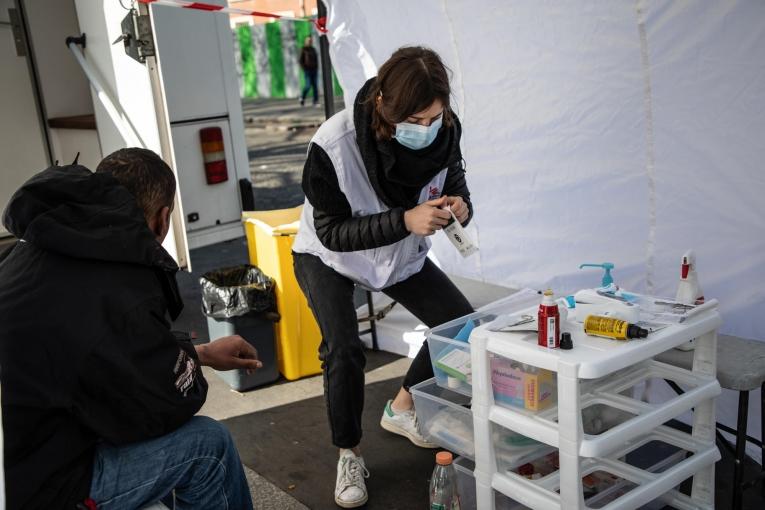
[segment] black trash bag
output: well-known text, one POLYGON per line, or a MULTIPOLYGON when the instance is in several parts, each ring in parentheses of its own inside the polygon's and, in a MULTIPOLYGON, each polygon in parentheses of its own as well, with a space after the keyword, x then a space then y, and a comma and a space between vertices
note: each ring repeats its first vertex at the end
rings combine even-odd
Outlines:
POLYGON ((218 319, 225 319, 255 312, 260 313, 267 318, 275 321, 279 320, 276 305, 274 280, 266 275, 256 266, 248 265, 241 265, 217 270, 206 273, 199 279, 202 290, 202 310, 206 316, 218 319))

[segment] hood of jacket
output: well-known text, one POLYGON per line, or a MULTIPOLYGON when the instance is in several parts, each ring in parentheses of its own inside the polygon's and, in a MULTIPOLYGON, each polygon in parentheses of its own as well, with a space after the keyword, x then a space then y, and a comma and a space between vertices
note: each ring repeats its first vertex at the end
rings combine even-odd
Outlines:
POLYGON ((156 239, 131 193, 109 174, 95 173, 80 165, 52 166, 32 177, 13 195, 3 215, 3 223, 6 229, 19 239, 51 252, 80 259, 88 259, 144 265, 173 272, 178 269, 176 263, 156 239))

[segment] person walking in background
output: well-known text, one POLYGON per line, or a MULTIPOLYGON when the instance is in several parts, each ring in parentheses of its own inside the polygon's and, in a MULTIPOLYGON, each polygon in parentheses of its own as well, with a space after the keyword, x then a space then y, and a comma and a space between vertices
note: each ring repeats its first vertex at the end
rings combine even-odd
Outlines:
MULTIPOLYGON (((422 47, 401 47, 359 91, 353 107, 340 112, 322 124, 309 145, 302 183, 306 199, 293 249, 295 274, 320 327, 323 339, 319 348, 325 383, 325 396, 333 444, 340 449, 334 498, 338 507, 357 508, 369 500, 364 479, 370 475, 361 453, 365 358, 353 300, 355 285, 382 292, 397 301, 430 328, 473 312, 469 301, 449 279, 427 256, 431 244, 428 238, 448 224, 452 212, 463 226, 468 223, 473 213, 460 146, 461 125, 450 105, 451 90, 447 71, 437 53, 422 47)), ((380 422, 384 430, 403 436, 419 447, 435 448, 419 430, 410 387, 434 376, 426 342, 412 363, 395 398, 386 404, 380 422)))
POLYGON ((318 95, 319 95, 317 82, 318 68, 318 56, 316 50, 312 44, 312 37, 307 35, 299 59, 299 63, 303 71, 305 80, 305 86, 302 91, 300 102, 302 107, 305 103, 305 99, 310 89, 313 88, 313 105, 316 106, 319 102, 318 95))

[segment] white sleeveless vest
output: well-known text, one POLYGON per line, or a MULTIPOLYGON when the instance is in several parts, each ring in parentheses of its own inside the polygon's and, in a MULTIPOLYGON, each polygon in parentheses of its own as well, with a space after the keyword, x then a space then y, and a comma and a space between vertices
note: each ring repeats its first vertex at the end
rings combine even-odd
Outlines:
MULTIPOLYGON (((366 288, 377 291, 404 280, 421 270, 431 244, 427 237, 411 234, 398 242, 378 248, 348 252, 331 251, 322 244, 315 231, 312 206, 306 198, 301 218, 299 230, 292 248, 295 253, 307 253, 317 256, 328 266, 366 288)), ((322 125, 310 142, 319 145, 329 157, 337 174, 339 186, 349 203, 354 217, 366 216, 390 210, 378 196, 370 181, 358 147, 351 109, 347 109, 335 115, 322 125)), ((441 197, 447 171, 445 167, 421 191, 418 203, 441 197)))

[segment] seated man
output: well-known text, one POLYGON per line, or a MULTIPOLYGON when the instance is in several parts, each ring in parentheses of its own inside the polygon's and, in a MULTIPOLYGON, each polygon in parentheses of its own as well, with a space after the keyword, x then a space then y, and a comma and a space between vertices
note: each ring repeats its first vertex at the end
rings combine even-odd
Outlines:
POLYGON ((94 173, 79 165, 49 168, 33 177, 16 192, 3 215, 4 226, 20 240, 0 256, 0 351, 7 501, 9 509, 137 509, 175 493, 176 508, 245 509, 253 507, 238 453, 227 430, 211 418, 193 416, 205 402, 207 387, 200 365, 223 370, 238 368, 253 370, 261 366, 254 348, 237 335, 195 347, 186 336, 172 333, 166 315, 175 320, 183 307, 174 276, 179 267, 161 245, 169 229, 176 181, 169 167, 152 151, 141 149, 122 149, 105 158, 94 173))

